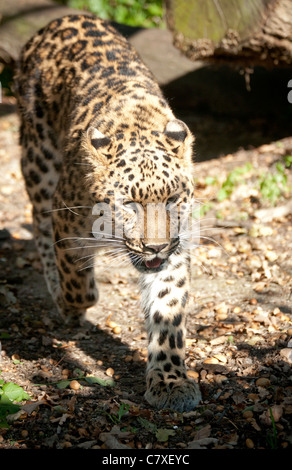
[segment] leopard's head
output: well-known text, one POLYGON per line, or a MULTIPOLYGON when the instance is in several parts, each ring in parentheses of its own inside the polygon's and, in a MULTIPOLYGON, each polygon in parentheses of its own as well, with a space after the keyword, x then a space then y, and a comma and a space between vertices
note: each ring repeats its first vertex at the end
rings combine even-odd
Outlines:
POLYGON ((89 176, 91 192, 96 203, 92 212, 96 218, 92 229, 93 236, 109 246, 115 247, 116 253, 111 257, 123 260, 123 256, 129 257, 136 268, 143 272, 153 272, 163 269, 172 253, 177 252, 181 249, 190 233, 189 221, 190 211, 193 201, 193 174, 192 151, 193 137, 187 126, 182 121, 172 120, 167 123, 162 131, 150 130, 122 132, 110 137, 103 134, 96 128, 90 127, 87 132, 88 158, 92 167, 89 176))

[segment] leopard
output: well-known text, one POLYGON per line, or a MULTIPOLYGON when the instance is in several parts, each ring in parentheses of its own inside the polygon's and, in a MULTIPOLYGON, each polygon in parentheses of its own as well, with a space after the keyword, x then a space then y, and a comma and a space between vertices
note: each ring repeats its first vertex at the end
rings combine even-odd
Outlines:
POLYGON ((129 41, 108 21, 89 13, 80 13, 56 18, 40 30, 23 46, 17 62, 14 81, 20 124, 21 168, 27 192, 32 205, 32 224, 36 246, 39 253, 48 290, 65 322, 81 321, 88 309, 97 303, 98 293, 92 260, 102 251, 111 260, 126 259, 138 274, 141 302, 141 312, 145 319, 148 355, 145 367, 146 402, 155 409, 168 409, 185 412, 195 409, 202 399, 199 385, 188 373, 186 366, 187 313, 190 297, 191 262, 190 245, 191 229, 178 230, 190 216, 190 208, 194 199, 194 137, 188 126, 175 116, 156 79, 129 41), (175 222, 169 207, 178 215, 175 222))

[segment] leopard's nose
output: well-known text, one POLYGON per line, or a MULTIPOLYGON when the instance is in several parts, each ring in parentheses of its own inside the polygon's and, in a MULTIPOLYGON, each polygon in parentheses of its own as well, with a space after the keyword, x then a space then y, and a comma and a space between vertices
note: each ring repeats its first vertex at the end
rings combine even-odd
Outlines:
POLYGON ((146 244, 143 242, 142 242, 144 247, 149 250, 155 253, 157 253, 161 252, 164 248, 168 246, 168 243, 162 244, 146 244))

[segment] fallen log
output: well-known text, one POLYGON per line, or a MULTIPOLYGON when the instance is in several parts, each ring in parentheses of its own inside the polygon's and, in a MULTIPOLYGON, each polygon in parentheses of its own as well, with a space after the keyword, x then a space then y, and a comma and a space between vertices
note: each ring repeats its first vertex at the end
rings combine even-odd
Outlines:
POLYGON ((256 66, 261 65, 265 67, 286 66, 292 66, 292 0, 166 0, 167 23, 169 28, 173 33, 174 45, 178 48, 191 60, 206 60, 214 63, 226 63, 244 66, 256 66))

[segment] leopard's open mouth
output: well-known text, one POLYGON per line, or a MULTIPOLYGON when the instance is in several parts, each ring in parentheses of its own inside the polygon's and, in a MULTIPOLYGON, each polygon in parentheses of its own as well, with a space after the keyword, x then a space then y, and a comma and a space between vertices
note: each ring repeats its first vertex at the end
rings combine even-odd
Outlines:
POLYGON ((145 266, 150 269, 154 269, 159 268, 161 264, 162 264, 164 260, 158 257, 156 257, 151 260, 147 261, 145 261, 145 266))
POLYGON ((178 238, 168 251, 169 252, 160 254, 160 253, 156 255, 152 255, 152 259, 147 259, 150 255, 137 250, 133 247, 131 247, 127 242, 126 245, 129 251, 129 256, 131 261, 133 265, 138 271, 143 272, 156 272, 160 271, 165 268, 168 263, 170 255, 178 249, 179 245, 179 240, 178 238))
POLYGON ((160 271, 164 267, 167 262, 168 258, 164 259, 158 256, 154 257, 153 259, 149 260, 146 259, 142 256, 137 257, 134 252, 130 252, 129 255, 131 261, 133 265, 138 271, 143 272, 155 272, 160 271))

